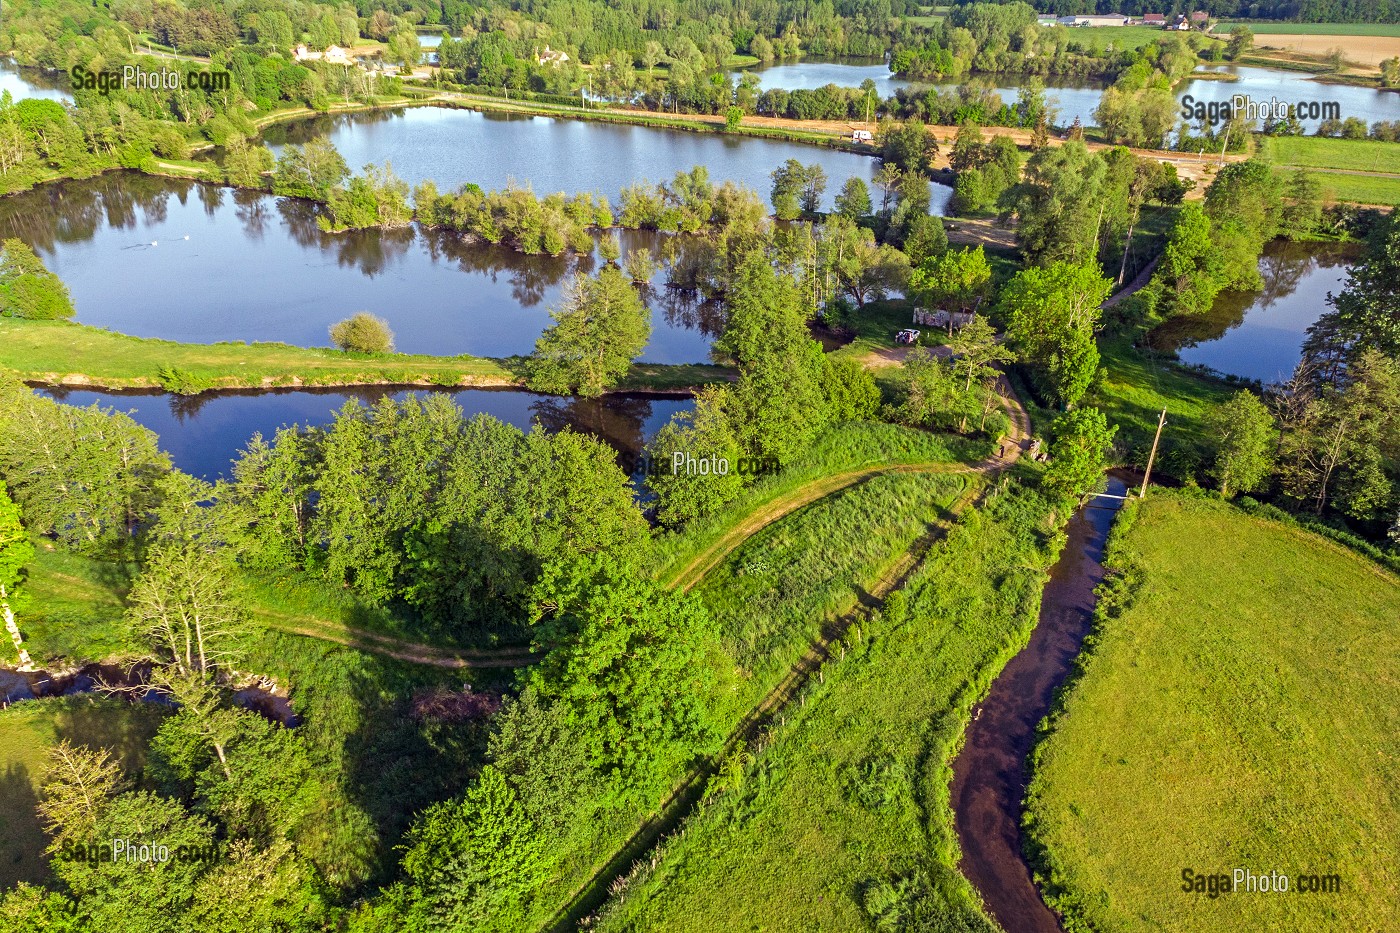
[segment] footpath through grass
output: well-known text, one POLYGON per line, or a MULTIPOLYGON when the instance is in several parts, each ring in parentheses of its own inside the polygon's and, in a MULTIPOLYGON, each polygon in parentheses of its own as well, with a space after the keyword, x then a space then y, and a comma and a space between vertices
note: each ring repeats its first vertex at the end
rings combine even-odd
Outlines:
POLYGON ((1027 820, 1036 843, 1048 852, 1047 870, 1058 906, 1082 921, 1069 930, 1134 931, 1346 930, 1379 932, 1400 929, 1400 710, 1400 578, 1310 533, 1254 517, 1216 501, 1161 491, 1120 518, 1107 563, 1122 576, 1103 604, 1084 673, 1070 692, 1050 738, 1040 747, 1027 820), (1277 870, 1291 878, 1288 894, 1235 893, 1216 898, 1182 892, 1182 870, 1200 873, 1277 870), (1299 893, 1301 874, 1340 876, 1339 893, 1299 893))
POLYGON ((1035 621, 1044 574, 1058 545, 1039 496, 1015 486, 991 497, 985 508, 969 510, 908 580, 902 596, 851 636, 750 756, 733 759, 705 803, 652 859, 639 864, 607 909, 598 929, 608 932, 709 933, 716 930, 811 931, 993 930, 976 905, 975 894, 956 869, 956 839, 948 803, 949 763, 971 707, 1009 657, 1024 644, 1035 621))
POLYGON ((692 585, 719 559, 776 516, 864 478, 871 473, 901 465, 924 464, 931 468, 945 466, 948 473, 965 469, 995 451, 990 440, 973 440, 878 422, 853 422, 840 425, 824 433, 800 459, 776 474, 761 479, 717 514, 690 524, 681 532, 663 535, 653 545, 656 575, 670 585, 692 585))
MULTIPOLYGON (((150 338, 139 338, 71 322, 31 321, 0 317, 0 368, 8 368, 29 382, 99 386, 109 388, 181 388, 162 375, 162 370, 178 370, 177 381, 187 386, 217 388, 254 388, 380 384, 448 386, 520 386, 520 358, 495 359, 466 356, 445 357, 405 354, 350 354, 327 348, 303 348, 277 343, 243 343, 189 344, 150 338)), ((636 364, 619 388, 665 390, 685 389, 727 379, 730 371, 720 367, 697 364, 678 365, 636 364)))

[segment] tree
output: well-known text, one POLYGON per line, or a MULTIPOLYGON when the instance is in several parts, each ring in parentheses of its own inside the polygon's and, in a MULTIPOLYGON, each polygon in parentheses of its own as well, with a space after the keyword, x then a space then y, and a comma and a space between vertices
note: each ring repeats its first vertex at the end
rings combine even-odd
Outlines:
POLYGON ((49 749, 38 810, 51 837, 49 852, 57 852, 68 844, 80 843, 85 845, 95 838, 102 809, 121 789, 123 781, 119 765, 105 749, 93 750, 62 740, 49 749))
POLYGON ((800 216, 801 212, 816 213, 820 210, 821 198, 827 182, 826 174, 819 164, 804 166, 795 159, 789 159, 771 174, 773 183, 771 199, 776 215, 780 220, 792 220, 800 216))
POLYGON ((10 498, 4 482, 0 479, 0 603, 13 598, 24 566, 34 557, 35 550, 21 523, 21 509, 10 498))
POLYGON ((1080 142, 1070 141, 1064 145, 1040 149, 1027 160, 1023 180, 1008 192, 1011 208, 1018 218, 1017 239, 1028 261, 1042 266, 1058 261, 1081 262, 1097 257, 1098 237, 1104 209, 1100 191, 1105 173, 1105 163, 1080 142))
POLYGON ((836 213, 852 221, 857 221, 871 213, 872 203, 868 187, 862 179, 853 176, 847 179, 841 191, 835 199, 836 213))
POLYGON ((1400 224, 1392 214, 1379 220, 1369 236, 1366 251, 1357 263, 1349 269, 1346 286, 1340 294, 1327 296, 1331 307, 1308 331, 1305 353, 1320 368, 1323 379, 1338 381, 1348 365, 1369 348, 1392 358, 1400 358, 1400 224))
MULTIPOLYGON (((1000 374, 995 365, 1013 360, 1015 355, 1001 345, 993 328, 985 318, 974 314, 972 320, 962 327, 949 341, 954 368, 964 376, 964 393, 971 395, 974 384, 981 386, 983 391, 988 391, 1000 374)), ((965 420, 959 430, 966 432, 965 420)))
POLYGON ((1029 368, 1039 390, 1051 401, 1066 408, 1076 405, 1090 386, 1097 370, 1099 357, 1094 335, 1101 305, 1111 287, 1094 262, 1075 264, 1058 262, 1044 268, 1030 267, 1016 274, 1003 290, 997 307, 1010 344, 1029 368))
POLYGON ((904 397, 897 410, 898 420, 905 424, 930 428, 950 428, 967 417, 969 412, 964 405, 965 396, 960 390, 958 376, 950 363, 942 360, 930 350, 916 349, 908 354, 903 365, 904 397))
POLYGON ((1203 314, 1210 310, 1218 293, 1224 285, 1223 260, 1211 233, 1211 219, 1197 203, 1184 205, 1179 211, 1155 276, 1162 284, 1163 310, 1168 313, 1203 314))
POLYGON ((713 668, 702 660, 719 635, 714 623, 698 597, 665 589, 655 581, 606 561, 590 561, 583 567, 585 583, 566 600, 558 600, 558 612, 568 619, 561 627, 576 633, 554 651, 531 673, 530 681, 542 697, 564 706, 566 723, 588 751, 593 767, 613 774, 618 781, 652 788, 669 782, 674 768, 716 747, 719 735, 709 716, 707 698, 714 685, 713 668))
POLYGON ((368 312, 358 312, 351 317, 330 326, 330 336, 333 343, 342 351, 364 353, 391 353, 394 349, 394 336, 386 320, 368 312))
POLYGON ((39 320, 51 320, 71 317, 75 312, 66 286, 59 277, 48 270, 30 247, 21 240, 10 238, 0 242, 0 315, 39 320))
POLYGON ((1207 414, 1206 421, 1215 449, 1215 462, 1211 472, 1223 497, 1228 498, 1237 492, 1250 492, 1260 484, 1271 470, 1276 433, 1273 418, 1265 404, 1254 393, 1242 390, 1236 393, 1227 401, 1214 406, 1207 414))
POLYGON ((547 842, 522 806, 516 794, 499 770, 488 764, 460 800, 438 803, 417 819, 407 838, 408 849, 403 860, 404 870, 415 883, 415 913, 422 913, 433 929, 502 931, 519 928, 524 921, 529 901, 546 876, 547 842))
POLYGON ((974 308, 990 293, 991 269, 982 246, 957 250, 948 250, 940 254, 928 257, 909 276, 909 290, 919 303, 925 307, 964 311, 974 308))
POLYGON ((818 263, 823 272, 833 276, 839 288, 860 308, 872 299, 880 299, 890 292, 903 288, 909 273, 906 255, 886 244, 877 246, 870 230, 859 227, 842 215, 835 214, 819 228, 818 263))
POLYGON ((884 162, 895 166, 903 173, 925 173, 930 169, 932 157, 938 153, 938 144, 921 119, 914 118, 901 124, 888 120, 882 121, 877 129, 875 143, 881 150, 881 157, 884 162))
POLYGON ((269 149, 263 144, 250 145, 240 136, 228 144, 223 166, 226 178, 230 185, 248 188, 260 188, 265 187, 264 175, 274 168, 274 159, 269 149))
POLYGON ((1227 43, 1225 55, 1228 60, 1235 61, 1249 52, 1253 44, 1254 36, 1249 27, 1243 24, 1237 24, 1230 30, 1230 38, 1227 43))
POLYGON ((1056 418, 1051 427, 1052 439, 1048 448, 1049 463, 1043 478, 1044 486, 1066 497, 1082 497, 1097 486, 1101 480, 1117 427, 1110 428, 1102 412, 1095 408, 1086 407, 1065 413, 1056 418))
POLYGON ((627 277, 616 267, 608 266, 594 280, 581 275, 574 279, 560 307, 550 314, 555 323, 541 334, 528 365, 527 378, 531 389, 553 393, 576 392, 585 396, 597 396, 623 376, 650 339, 651 329, 648 310, 627 277))
POLYGON ((607 263, 615 264, 621 255, 621 245, 618 236, 614 233, 609 233, 600 240, 598 248, 600 257, 607 263))
POLYGON ((146 636, 158 654, 185 678, 204 675, 236 653, 239 639, 247 632, 247 614, 236 597, 232 572, 223 556, 189 542, 164 542, 150 548, 145 567, 129 593, 127 617, 131 625, 146 636))
POLYGON ((734 388, 731 422, 747 455, 773 459, 781 463, 796 457, 827 424, 828 416, 821 388, 823 354, 820 344, 811 338, 795 283, 787 276, 778 276, 765 256, 754 253, 739 266, 731 292, 729 321, 714 349, 736 360, 741 376, 734 388))
POLYGON ((157 500, 157 481, 170 467, 169 457, 159 450, 157 437, 128 416, 98 407, 75 408, 36 395, 21 384, 0 380, 0 472, 10 478, 12 495, 23 508, 26 521, 34 534, 53 534, 71 548, 99 552, 131 536, 157 500))
POLYGON ((1279 474, 1285 494, 1322 516, 1330 505, 1357 519, 1372 519, 1388 502, 1393 488, 1382 467, 1400 452, 1400 363, 1370 348, 1361 352, 1348 368, 1343 383, 1323 385, 1316 395, 1305 402, 1302 414, 1282 442, 1279 460, 1279 474))
POLYGON ((647 488, 658 497, 657 517, 663 524, 675 526, 712 513, 739 494, 745 481, 738 468, 743 454, 726 409, 732 395, 726 387, 710 387, 697 394, 693 411, 678 414, 659 431, 646 450, 650 466, 646 478, 647 488), (702 461, 714 465, 703 472, 687 464, 702 461), (717 465, 722 462, 724 466, 722 473, 717 465))

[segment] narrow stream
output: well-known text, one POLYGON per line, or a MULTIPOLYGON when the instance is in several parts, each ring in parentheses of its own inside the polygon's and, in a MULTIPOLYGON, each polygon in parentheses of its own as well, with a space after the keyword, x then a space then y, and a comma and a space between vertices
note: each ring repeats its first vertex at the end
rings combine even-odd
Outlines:
MULTIPOLYGON (((1015 656, 995 680, 986 699, 973 709, 964 746, 954 763, 951 798, 962 855, 960 869, 979 892, 989 913, 1007 933, 1060 933, 1059 921, 1041 898, 1022 853, 1021 818, 1027 781, 1026 761, 1038 725, 1048 712, 1056 689, 1064 681, 1091 625, 1096 588, 1103 578, 1102 559, 1106 540, 1122 499, 1104 497, 1093 499, 1068 522, 1068 541, 1043 593, 1039 621, 1026 648, 1015 656)), ((1127 487, 1121 477, 1109 476, 1107 496, 1124 496, 1127 487)))

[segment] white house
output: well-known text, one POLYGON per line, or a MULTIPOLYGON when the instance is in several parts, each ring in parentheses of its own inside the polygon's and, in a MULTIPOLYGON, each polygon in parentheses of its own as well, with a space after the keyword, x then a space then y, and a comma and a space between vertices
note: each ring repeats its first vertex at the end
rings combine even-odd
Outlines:
POLYGON ((540 65, 550 64, 556 67, 561 64, 569 61, 570 57, 566 52, 555 50, 551 50, 547 43, 543 52, 538 54, 537 59, 540 65))

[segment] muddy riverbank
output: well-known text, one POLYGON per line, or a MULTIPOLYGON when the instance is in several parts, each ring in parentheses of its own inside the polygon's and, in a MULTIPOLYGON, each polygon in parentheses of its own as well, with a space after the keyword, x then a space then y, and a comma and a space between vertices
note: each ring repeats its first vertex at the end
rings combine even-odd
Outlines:
POLYGON ((1022 852, 1021 818, 1027 781, 1026 762, 1039 723, 1049 711, 1056 689, 1066 678, 1090 628, 1095 602, 1094 591, 1105 575, 1101 563, 1108 534, 1119 507, 1126 489, 1123 477, 1109 478, 1107 496, 1096 498, 1074 515, 1067 528, 1068 540, 1043 594, 1039 621, 1026 648, 1015 656, 994 682, 985 700, 974 708, 963 748, 955 760, 951 799, 962 856, 960 869, 981 895, 987 911, 1007 933, 1060 933, 1058 918, 1043 902, 1022 852))

